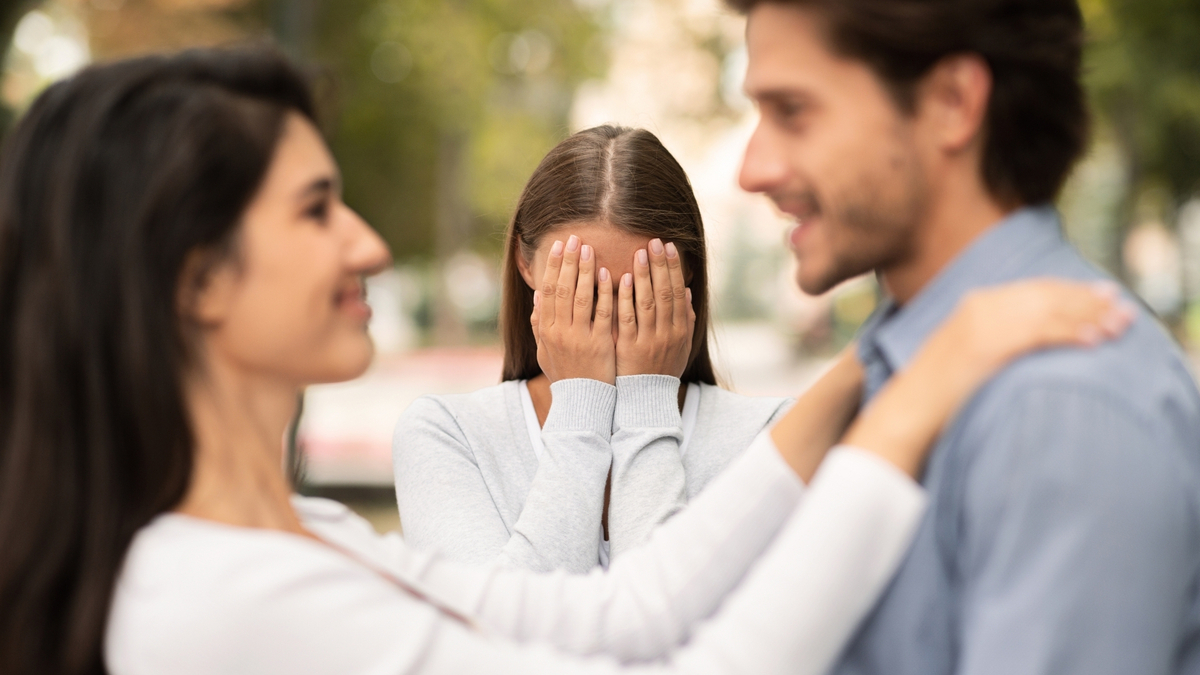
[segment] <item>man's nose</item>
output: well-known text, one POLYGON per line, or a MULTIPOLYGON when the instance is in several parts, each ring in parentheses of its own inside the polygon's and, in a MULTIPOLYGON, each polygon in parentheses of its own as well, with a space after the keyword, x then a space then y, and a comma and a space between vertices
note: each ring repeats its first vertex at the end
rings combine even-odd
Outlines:
POLYGON ((785 182, 787 170, 779 144, 771 140, 768 132, 761 121, 756 128, 746 148, 738 180, 740 187, 747 192, 757 193, 774 191, 785 182))

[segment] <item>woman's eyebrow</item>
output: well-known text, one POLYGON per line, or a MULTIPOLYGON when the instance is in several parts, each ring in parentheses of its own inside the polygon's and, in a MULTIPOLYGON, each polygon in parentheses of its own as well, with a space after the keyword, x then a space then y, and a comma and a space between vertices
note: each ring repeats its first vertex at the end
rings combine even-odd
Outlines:
POLYGON ((313 196, 326 196, 328 193, 341 191, 340 177, 336 176, 323 176, 311 182, 299 193, 299 198, 304 199, 313 196))

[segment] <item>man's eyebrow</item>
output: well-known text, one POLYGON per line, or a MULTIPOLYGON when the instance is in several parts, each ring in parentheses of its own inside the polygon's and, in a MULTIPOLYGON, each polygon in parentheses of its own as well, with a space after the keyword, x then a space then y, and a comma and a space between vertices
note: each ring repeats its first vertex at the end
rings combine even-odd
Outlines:
POLYGON ((794 102, 798 99, 808 99, 809 97, 806 92, 796 89, 778 88, 762 89, 756 90, 746 86, 745 93, 750 98, 760 103, 767 102, 794 102))

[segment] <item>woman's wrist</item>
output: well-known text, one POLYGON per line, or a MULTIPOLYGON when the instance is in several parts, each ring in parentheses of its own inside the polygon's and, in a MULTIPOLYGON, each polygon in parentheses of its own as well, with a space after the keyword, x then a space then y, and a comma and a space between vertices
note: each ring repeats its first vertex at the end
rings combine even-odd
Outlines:
POLYGON ((840 401, 856 407, 860 401, 865 380, 865 376, 862 366, 858 361, 851 348, 848 348, 829 371, 819 382, 824 384, 827 388, 826 395, 833 395, 840 401))
POLYGON ((927 449, 945 420, 939 406, 930 400, 928 391, 922 391, 921 383, 902 374, 897 376, 860 414, 847 431, 841 442, 878 455, 913 477, 918 476, 924 463, 927 449))
POLYGON ((641 375, 624 375, 616 377, 617 400, 614 418, 615 429, 641 427, 669 427, 682 425, 678 399, 681 382, 679 378, 669 375, 643 374, 641 375))
POLYGON ((551 395, 551 405, 542 430, 559 430, 592 431, 608 438, 611 433, 617 396, 616 387, 612 384, 589 378, 569 378, 550 383, 551 395))
POLYGON ((918 477, 930 448, 945 425, 988 369, 981 358, 955 346, 952 332, 938 334, 919 351, 907 367, 895 375, 847 431, 843 442, 872 452, 883 457, 911 476, 918 477))

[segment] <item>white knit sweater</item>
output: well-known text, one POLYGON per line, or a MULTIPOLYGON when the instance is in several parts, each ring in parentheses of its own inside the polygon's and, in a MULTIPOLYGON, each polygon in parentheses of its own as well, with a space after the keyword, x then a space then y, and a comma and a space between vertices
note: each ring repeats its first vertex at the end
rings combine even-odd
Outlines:
POLYGON ((412 546, 440 551, 451 559, 473 563, 497 561, 504 565, 536 571, 586 572, 602 561, 600 528, 606 478, 612 468, 608 529, 612 559, 645 541, 653 529, 677 513, 786 409, 789 399, 742 396, 707 384, 691 388, 688 396, 697 395, 696 420, 684 451, 682 420, 678 403, 679 379, 667 376, 641 375, 617 378, 616 386, 582 378, 552 383, 552 404, 540 437, 544 447, 540 459, 531 440, 519 381, 511 381, 464 395, 430 396, 417 400, 405 411, 396 427, 393 449, 396 492, 405 539, 412 546))
POLYGON ((298 499, 294 505, 305 527, 322 541, 276 531, 235 527, 175 514, 162 515, 138 533, 128 553, 116 589, 106 635, 105 662, 113 675, 252 675, 273 674, 338 675, 593 674, 822 675, 837 656, 898 565, 923 512, 925 497, 917 484, 881 459, 854 449, 835 449, 805 491, 764 433, 683 512, 655 531, 644 545, 613 561, 611 569, 580 576, 458 564, 408 548, 398 536, 381 537, 343 506, 326 500, 298 499))

